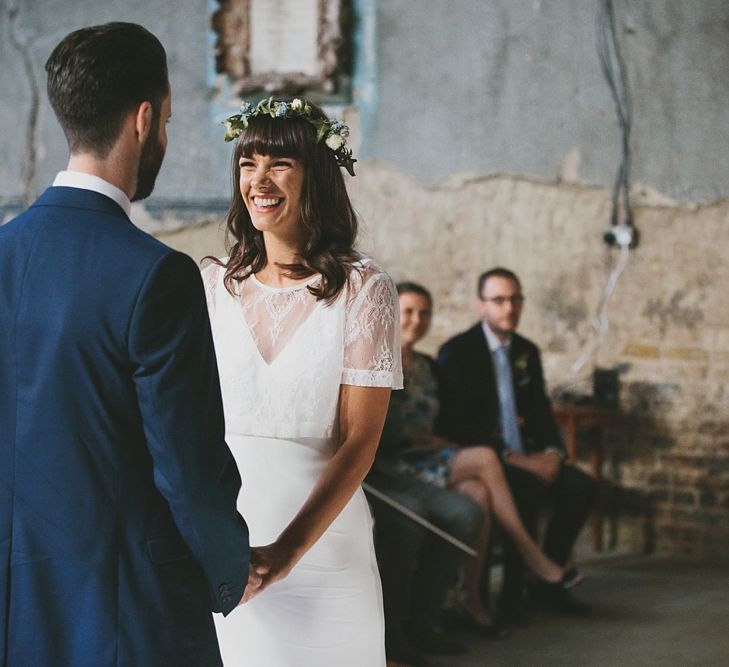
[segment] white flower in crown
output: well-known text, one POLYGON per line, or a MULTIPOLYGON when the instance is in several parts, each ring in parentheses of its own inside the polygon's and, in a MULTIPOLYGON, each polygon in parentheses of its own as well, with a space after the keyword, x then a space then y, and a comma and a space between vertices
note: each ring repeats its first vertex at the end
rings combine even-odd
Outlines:
POLYGON ((325 142, 326 144, 331 150, 336 151, 344 145, 344 140, 342 136, 338 134, 330 134, 326 137, 325 142))
POLYGON ((296 98, 291 102, 291 106, 292 110, 297 111, 303 109, 304 105, 301 99, 297 98, 296 98))

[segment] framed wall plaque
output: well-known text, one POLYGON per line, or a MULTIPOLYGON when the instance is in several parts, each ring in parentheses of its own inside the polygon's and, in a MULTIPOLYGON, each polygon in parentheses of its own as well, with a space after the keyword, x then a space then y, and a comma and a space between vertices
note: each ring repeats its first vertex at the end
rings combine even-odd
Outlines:
POLYGON ((282 95, 313 94, 324 97, 349 95, 351 86, 351 54, 352 14, 351 0, 217 0, 218 8, 212 15, 212 26, 217 35, 215 50, 216 71, 231 78, 233 95, 241 96, 252 93, 282 95))

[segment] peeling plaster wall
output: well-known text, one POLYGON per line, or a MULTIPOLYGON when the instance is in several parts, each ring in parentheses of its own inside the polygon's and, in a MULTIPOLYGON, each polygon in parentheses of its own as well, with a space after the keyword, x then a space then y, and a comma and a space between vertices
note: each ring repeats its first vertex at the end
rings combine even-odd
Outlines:
MULTIPOLYGON (((680 553, 726 553, 729 543, 729 297, 725 286, 729 281, 729 201, 707 206, 662 206, 642 202, 635 211, 643 242, 632 255, 607 310, 610 328, 595 360, 598 367, 622 366, 620 399, 621 422, 609 433, 605 472, 609 482, 604 505, 616 528, 605 536, 615 548, 680 553)), ((589 394, 591 365, 576 375, 569 370, 591 338, 591 319, 615 255, 597 241, 610 206, 607 194, 600 188, 509 177, 458 178, 437 189, 427 189, 394 168, 372 162, 361 164, 357 178, 350 182, 353 201, 364 222, 361 237, 362 247, 386 266, 395 279, 413 279, 432 288, 436 304, 432 335, 422 344, 425 351, 435 352, 440 342, 473 324, 476 276, 486 267, 498 263, 511 267, 521 276, 527 299, 521 330, 543 346, 546 379, 551 390, 569 385, 572 390, 589 394)), ((208 254, 223 255, 223 234, 220 220, 161 234, 163 240, 199 259, 208 254)), ((588 465, 585 450, 581 465, 588 465)))
MULTIPOLYGON (((729 200, 710 205, 687 207, 638 204, 635 221, 641 232, 641 245, 634 251, 607 310, 610 328, 595 360, 599 367, 627 366, 621 377, 620 409, 623 415, 621 425, 610 434, 606 473, 617 489, 605 501, 637 514, 640 537, 622 535, 637 546, 678 553, 727 552, 729 545, 729 357, 729 200)), ((388 167, 364 172, 355 189, 359 210, 368 223, 368 244, 397 278, 412 278, 435 288, 436 310, 430 349, 472 323, 476 277, 484 268, 497 263, 512 267, 523 279, 527 299, 522 331, 544 346, 546 378, 552 390, 576 381, 573 390, 590 392, 584 374, 571 375, 570 368, 591 336, 590 322, 605 282, 613 253, 596 242, 609 207, 606 193, 596 188, 501 177, 465 180, 427 191, 388 167)))
MULTIPOLYGON (((416 279, 433 289, 437 310, 427 351, 472 323, 475 276, 494 262, 512 267, 522 276, 528 299, 522 329, 543 346, 547 379, 551 389, 570 384, 587 392, 590 365, 575 377, 569 369, 591 338, 591 319, 614 257, 599 241, 609 216, 609 191, 617 164, 619 140, 611 101, 600 73, 594 45, 594 3, 560 0, 555 2, 354 0, 360 21, 357 36, 358 85, 353 106, 336 112, 351 124, 359 176, 350 182, 353 200, 363 220, 362 243, 397 279, 416 279)), ((595 361, 602 368, 622 364, 620 404, 625 419, 610 435, 608 510, 618 510, 618 544, 670 552, 729 552, 729 292, 729 155, 725 140, 729 119, 729 89, 723 72, 729 55, 729 6, 719 0, 652 2, 616 0, 616 12, 635 102, 633 137, 636 221, 642 236, 608 306, 609 331, 595 361)), ((168 49, 174 99, 168 156, 153 197, 133 211, 136 223, 198 259, 209 253, 222 254, 221 222, 228 196, 230 147, 220 141, 219 119, 231 107, 223 84, 212 76, 211 2, 154 0, 119 3, 87 0, 15 1, 19 12, 12 27, 4 4, 0 15, 0 222, 22 205, 31 101, 30 80, 8 31, 15 29, 44 85, 43 64, 58 39, 77 26, 115 19, 141 22, 158 35, 168 49)), ((65 143, 42 93, 37 140, 36 190, 42 189, 66 162, 65 143)))

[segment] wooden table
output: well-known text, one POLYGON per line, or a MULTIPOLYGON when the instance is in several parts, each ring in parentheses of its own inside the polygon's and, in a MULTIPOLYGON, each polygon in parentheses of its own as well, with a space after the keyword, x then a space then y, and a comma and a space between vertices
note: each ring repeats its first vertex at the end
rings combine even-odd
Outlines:
MULTIPOLYGON (((599 407, 591 405, 555 404, 553 408, 555 420, 565 431, 565 442, 567 454, 567 462, 571 464, 576 463, 577 455, 577 430, 590 428, 598 431, 598 437, 590 439, 591 450, 590 455, 591 471, 600 489, 602 478, 602 468, 606 443, 606 434, 610 427, 614 426, 619 418, 619 410, 612 408, 599 407)), ((603 516, 599 498, 592 516, 592 542, 594 550, 601 551, 603 547, 603 516)))

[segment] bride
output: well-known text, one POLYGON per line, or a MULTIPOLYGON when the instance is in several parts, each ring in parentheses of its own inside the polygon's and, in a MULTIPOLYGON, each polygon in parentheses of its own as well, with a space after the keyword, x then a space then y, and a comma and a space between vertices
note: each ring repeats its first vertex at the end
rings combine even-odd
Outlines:
POLYGON ((204 274, 224 402, 227 439, 244 481, 237 505, 248 521, 253 548, 252 563, 264 581, 253 599, 225 619, 215 619, 225 665, 278 667, 380 666, 385 664, 382 598, 372 540, 372 518, 360 484, 371 466, 384 422, 391 389, 402 387, 397 295, 391 280, 375 263, 352 249, 358 227, 340 168, 353 172, 354 161, 346 144, 348 128, 307 101, 268 99, 255 106, 245 103, 227 122, 227 139, 237 139, 233 161, 234 194, 227 221, 228 257, 205 268, 204 274))

